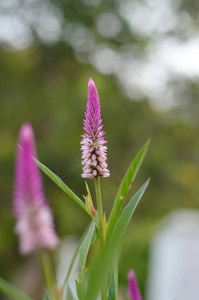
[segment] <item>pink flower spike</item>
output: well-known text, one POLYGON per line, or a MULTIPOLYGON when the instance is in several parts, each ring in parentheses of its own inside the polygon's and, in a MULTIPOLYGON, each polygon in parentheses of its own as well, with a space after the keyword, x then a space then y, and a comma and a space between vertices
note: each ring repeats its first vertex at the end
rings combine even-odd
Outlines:
POLYGON ((107 157, 106 155, 107 147, 103 145, 107 142, 104 139, 104 134, 105 134, 102 130, 103 125, 101 125, 102 122, 100 108, 100 103, 97 91, 95 84, 90 77, 88 85, 88 96, 87 109, 85 115, 84 126, 83 128, 85 132, 82 136, 83 138, 81 142, 82 158, 83 172, 82 177, 87 178, 93 178, 98 176, 105 177, 109 177, 110 173, 107 167, 107 162, 106 164, 107 157))
POLYGON ((141 294, 139 288, 136 277, 135 272, 131 269, 128 274, 128 297, 129 295, 130 299, 137 300, 142 300, 141 294))
POLYGON ((42 186, 42 180, 39 169, 33 158, 37 158, 35 145, 34 134, 31 125, 26 122, 21 128, 18 139, 18 146, 16 159, 15 174, 14 196, 13 205, 14 214, 17 220, 15 228, 15 232, 19 236, 20 244, 20 252, 25 255, 40 249, 47 249, 51 250, 56 248, 59 242, 59 240, 55 232, 53 219, 51 211, 45 198, 42 186))

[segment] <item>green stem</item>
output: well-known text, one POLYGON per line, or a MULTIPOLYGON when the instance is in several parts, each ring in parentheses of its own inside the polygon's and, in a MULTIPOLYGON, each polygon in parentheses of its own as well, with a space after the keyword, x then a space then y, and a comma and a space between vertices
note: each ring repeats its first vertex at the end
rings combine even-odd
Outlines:
MULTIPOLYGON (((105 243, 104 239, 103 222, 103 211, 102 207, 101 192, 100 181, 100 177, 98 176, 96 177, 95 178, 95 189, 96 193, 97 207, 98 215, 99 229, 99 233, 100 243, 101 251, 103 250, 105 243)), ((107 282, 101 289, 101 300, 107 300, 107 282)))
POLYGON ((101 194, 100 181, 100 177, 98 176, 96 177, 95 178, 95 186, 96 196, 97 204, 98 218, 99 226, 99 230, 100 244, 102 250, 104 246, 103 229, 103 214, 102 205, 101 194))
POLYGON ((54 271, 52 265, 52 263, 48 253, 44 251, 41 251, 39 255, 40 261, 41 266, 45 283, 47 291, 48 291, 50 299, 55 300, 60 300, 59 296, 57 294, 56 289, 56 285, 57 287, 54 271))

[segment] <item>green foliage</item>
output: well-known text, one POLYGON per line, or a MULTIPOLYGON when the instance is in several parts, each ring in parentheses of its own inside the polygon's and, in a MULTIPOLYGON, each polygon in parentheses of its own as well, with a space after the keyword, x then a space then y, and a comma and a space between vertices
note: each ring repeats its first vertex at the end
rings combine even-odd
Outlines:
POLYGON ((4 279, 0 278, 0 291, 10 299, 15 300, 33 300, 33 299, 23 293, 19 290, 17 289, 12 285, 6 281, 4 279))
POLYGON ((86 299, 85 298, 85 277, 87 272, 86 263, 88 253, 91 245, 95 242, 98 237, 98 232, 94 221, 92 221, 91 225, 88 231, 86 236, 82 242, 81 245, 79 249, 79 258, 81 266, 81 273, 78 275, 79 279, 79 283, 77 280, 76 283, 77 293, 80 300, 86 299))
POLYGON ((85 276, 87 272, 87 270, 84 266, 84 268, 82 268, 82 272, 78 275, 79 281, 76 280, 75 283, 76 281, 76 287, 78 298, 80 300, 84 300, 85 298, 85 276))
POLYGON ((118 257, 117 250, 113 260, 113 269, 112 269, 110 281, 108 295, 108 300, 117 300, 118 292, 118 257))
POLYGON ((90 225, 88 230, 85 231, 85 232, 82 236, 79 242, 79 244, 74 254, 72 259, 67 273, 65 278, 63 286, 65 286, 66 285, 71 273, 73 266, 78 255, 80 256, 80 263, 82 267, 85 267, 87 255, 89 250, 90 245, 91 245, 95 242, 98 237, 98 232, 96 227, 94 223, 94 221, 92 221, 91 225, 90 225), (90 238, 91 235, 91 240, 90 238))
POLYGON ((75 195, 75 194, 61 179, 48 168, 36 159, 35 160, 37 164, 43 172, 53 180, 62 190, 66 193, 82 208, 87 212, 85 204, 82 201, 79 197, 75 195))
POLYGON ((119 187, 113 206, 110 216, 109 221, 107 233, 107 238, 110 238, 110 236, 116 223, 126 196, 131 184, 135 178, 140 167, 142 163, 150 143, 149 139, 132 162, 127 171, 119 187))
POLYGON ((79 251, 79 257, 80 263, 82 268, 85 268, 86 262, 87 257, 89 249, 92 243, 94 243, 98 236, 98 232, 94 221, 92 221, 91 225, 85 238, 81 244, 79 251))
POLYGON ((47 293, 45 292, 43 300, 50 300, 50 299, 47 293))
POLYGON ((120 240, 130 220, 137 205, 149 183, 149 179, 138 191, 132 198, 122 212, 114 229, 110 239, 107 243, 106 247, 105 247, 100 256, 97 260, 89 278, 88 286, 86 294, 85 299, 96 299, 101 286, 103 285, 106 279, 106 275, 110 273, 114 255, 117 248, 120 240))

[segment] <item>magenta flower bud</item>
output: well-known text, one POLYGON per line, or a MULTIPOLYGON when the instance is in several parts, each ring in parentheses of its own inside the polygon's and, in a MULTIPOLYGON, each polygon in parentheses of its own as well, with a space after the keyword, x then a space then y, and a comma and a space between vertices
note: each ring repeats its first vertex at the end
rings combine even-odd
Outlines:
POLYGON ((141 294, 139 288, 136 277, 135 272, 131 269, 128 274, 128 297, 129 295, 130 299, 137 300, 142 300, 141 294))
POLYGON ((93 178, 98 176, 105 177, 110 176, 110 172, 107 168, 107 164, 106 162, 107 158, 106 154, 107 150, 106 141, 104 140, 104 136, 105 132, 102 131, 102 126, 103 128, 100 109, 100 103, 97 91, 95 84, 90 77, 88 85, 88 96, 87 109, 85 115, 84 126, 83 128, 85 132, 82 136, 83 138, 81 142, 83 172, 82 177, 87 178, 93 178))
POLYGON ((22 127, 19 134, 15 173, 14 198, 13 202, 14 208, 14 214, 17 220, 15 228, 15 231, 19 237, 20 243, 20 252, 23 254, 28 254, 37 250, 43 249, 47 249, 51 250, 56 248, 59 242, 58 238, 55 232, 53 219, 51 211, 46 201, 42 187, 42 181, 39 169, 33 158, 37 158, 33 131, 30 124, 25 123, 22 127))

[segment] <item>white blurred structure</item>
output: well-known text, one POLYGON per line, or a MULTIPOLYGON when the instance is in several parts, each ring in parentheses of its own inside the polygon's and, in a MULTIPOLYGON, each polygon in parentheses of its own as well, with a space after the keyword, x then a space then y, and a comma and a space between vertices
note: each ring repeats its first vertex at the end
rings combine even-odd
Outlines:
POLYGON ((188 210, 182 210, 171 214, 159 225, 158 231, 152 243, 149 270, 147 296, 147 300, 199 300, 199 212, 188 210))
MULTIPOLYGON (((62 241, 62 242, 58 252, 57 253, 56 261, 57 263, 56 269, 56 273, 58 284, 59 286, 63 286, 64 281, 74 254, 78 246, 78 241, 76 237, 71 236, 66 238, 62 241)), ((71 286, 70 287, 74 297, 77 298, 75 280, 78 280, 78 275, 80 272, 80 265, 78 261, 78 255, 76 259, 69 279, 67 284, 71 286)))

